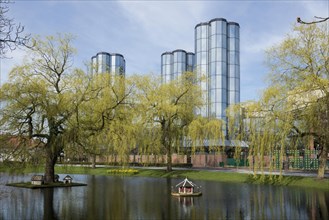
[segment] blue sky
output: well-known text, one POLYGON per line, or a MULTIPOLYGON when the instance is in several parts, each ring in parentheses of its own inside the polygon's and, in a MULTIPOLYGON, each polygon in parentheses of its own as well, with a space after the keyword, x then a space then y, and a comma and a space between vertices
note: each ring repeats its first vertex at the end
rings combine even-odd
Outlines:
MULTIPOLYGON (((329 17, 329 1, 313 0, 304 1, 300 0, 290 1, 279 0, 275 1, 260 0, 248 1, 144 1, 89 1, 85 0, 65 1, 36 1, 20 0, 10 5, 9 16, 14 18, 16 23, 20 23, 25 26, 26 32, 35 35, 54 35, 58 33, 70 33, 77 37, 74 44, 78 51, 75 61, 75 66, 85 69, 85 63, 90 61, 90 57, 101 51, 124 54, 126 62, 126 75, 151 73, 160 74, 160 57, 163 52, 181 49, 194 52, 194 28, 197 23, 209 21, 214 18, 221 18, 240 23, 240 29, 241 101, 257 100, 262 89, 266 87, 265 79, 268 72, 264 63, 264 50, 278 43, 289 33, 298 16, 307 21, 312 21, 314 16, 329 17)), ((13 66, 22 62, 25 52, 21 50, 6 54, 12 59, 2 59, 0 67, 1 83, 5 82, 8 77, 8 73, 13 66)))

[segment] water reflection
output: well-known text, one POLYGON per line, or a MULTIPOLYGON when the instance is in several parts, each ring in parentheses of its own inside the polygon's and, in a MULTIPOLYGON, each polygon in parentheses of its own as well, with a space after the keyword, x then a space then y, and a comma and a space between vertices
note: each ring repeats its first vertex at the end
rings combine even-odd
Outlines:
POLYGON ((54 189, 52 188, 47 188, 49 189, 44 189, 43 192, 44 197, 43 202, 43 206, 44 214, 43 219, 45 220, 47 219, 51 220, 55 220, 59 219, 57 218, 53 203, 54 199, 53 200, 54 194, 54 189))
POLYGON ((80 175, 71 175, 75 181, 88 183, 86 187, 59 188, 49 189, 23 189, 3 186, 7 182, 29 181, 30 175, 15 176, 1 173, 0 190, 0 219, 328 219, 329 197, 328 192, 287 187, 223 183, 207 181, 194 181, 203 188, 203 195, 199 197, 174 197, 170 196, 171 186, 182 180, 168 179, 120 177, 94 176, 80 175))

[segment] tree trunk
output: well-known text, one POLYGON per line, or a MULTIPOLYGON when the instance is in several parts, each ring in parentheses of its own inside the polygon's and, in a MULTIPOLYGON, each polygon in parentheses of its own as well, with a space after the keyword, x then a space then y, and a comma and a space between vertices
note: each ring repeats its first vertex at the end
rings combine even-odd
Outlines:
POLYGON ((62 140, 60 136, 51 135, 51 138, 48 139, 49 142, 45 145, 46 160, 45 169, 44 179, 45 183, 52 183, 54 182, 55 172, 55 165, 59 156, 63 149, 62 140))
POLYGON ((167 172, 173 171, 172 170, 172 161, 171 148, 169 145, 167 148, 167 172))
POLYGON ((96 167, 96 154, 93 154, 92 157, 92 169, 95 169, 96 167))
POLYGON ((45 172, 44 176, 45 178, 45 183, 52 183, 54 182, 55 168, 54 169, 57 160, 57 156, 48 148, 46 151, 46 157, 45 172))
POLYGON ((167 172, 173 171, 172 170, 172 165, 171 148, 171 138, 169 128, 170 130, 170 125, 165 121, 164 120, 161 124, 162 133, 161 137, 161 141, 162 145, 166 150, 167 156, 167 172))
POLYGON ((326 145, 324 146, 319 158, 319 164, 318 173, 317 177, 320 179, 323 179, 324 177, 326 167, 327 163, 328 147, 329 149, 328 145, 326 145))

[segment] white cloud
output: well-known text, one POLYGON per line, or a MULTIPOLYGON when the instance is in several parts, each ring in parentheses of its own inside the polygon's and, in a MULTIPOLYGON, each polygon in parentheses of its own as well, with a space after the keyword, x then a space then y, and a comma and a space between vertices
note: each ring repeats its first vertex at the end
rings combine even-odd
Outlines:
MULTIPOLYGON (((60 32, 70 32, 78 37, 74 43, 78 50, 78 55, 75 60, 75 65, 84 68, 83 63, 88 60, 98 52, 103 51, 123 54, 126 60, 127 74, 152 72, 159 73, 161 53, 177 49, 183 49, 194 52, 194 28, 196 24, 218 17, 222 17, 240 24, 241 72, 241 100, 255 98, 257 91, 265 85, 263 81, 267 71, 263 63, 264 59, 264 50, 281 41, 291 29, 291 25, 296 21, 296 17, 301 17, 306 20, 313 20, 313 16, 328 16, 329 10, 329 3, 325 1, 196 1, 49 1, 17 1, 10 10, 16 21, 20 21, 25 25, 27 32, 45 35, 50 35, 60 32)), ((19 63, 24 55, 19 51, 14 51, 12 60, 1 60, 1 77, 4 78, 15 63, 19 63)))
POLYGON ((200 2, 163 2, 159 1, 149 2, 129 2, 123 1, 119 3, 126 16, 130 21, 131 25, 136 25, 136 31, 141 31, 150 42, 152 44, 163 48, 174 49, 180 48, 190 50, 194 50, 194 27, 198 19, 204 12, 205 5, 200 2))

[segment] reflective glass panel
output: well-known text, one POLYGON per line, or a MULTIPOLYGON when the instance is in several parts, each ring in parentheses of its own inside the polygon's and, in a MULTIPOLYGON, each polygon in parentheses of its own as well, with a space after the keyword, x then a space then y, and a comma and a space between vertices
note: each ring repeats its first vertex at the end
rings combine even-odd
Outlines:
POLYGON ((221 104, 223 103, 219 102, 218 102, 214 105, 216 105, 216 114, 217 116, 221 116, 222 114, 221 108, 222 110, 221 104))
POLYGON ((229 94, 229 103, 235 103, 235 92, 234 91, 230 91, 229 94))
POLYGON ((229 38, 229 48, 228 46, 229 50, 236 50, 236 44, 235 46, 236 39, 234 38, 229 38))
POLYGON ((217 23, 217 33, 218 33, 222 34, 227 35, 227 23, 224 21, 219 21, 215 22, 217 23))
POLYGON ((201 52, 197 52, 199 53, 196 53, 196 59, 197 63, 195 64, 200 65, 201 63, 201 52))
POLYGON ((212 22, 211 24, 210 22, 211 35, 215 35, 216 34, 216 30, 217 22, 212 22))
POLYGON ((218 35, 212 35, 210 38, 210 48, 215 48, 217 45, 216 46, 217 38, 218 35))
POLYGON ((228 78, 229 82, 229 90, 231 91, 236 89, 235 86, 235 78, 228 78))
POLYGON ((212 89, 216 88, 216 75, 211 75, 210 78, 210 89, 212 89))
POLYGON ((210 59, 209 57, 210 61, 211 62, 216 61, 216 49, 211 49, 210 52, 210 59))
POLYGON ((203 39, 201 42, 201 50, 203 51, 207 51, 208 49, 208 40, 207 39, 203 39))
POLYGON ((208 38, 208 25, 202 25, 201 28, 202 29, 201 38, 208 38))
POLYGON ((216 88, 218 89, 219 88, 223 88, 222 81, 222 77, 223 79, 222 75, 216 75, 216 88))
POLYGON ((201 39, 197 39, 196 44, 196 52, 201 51, 202 47, 201 46, 202 40, 201 39))
POLYGON ((201 63, 202 65, 206 65, 208 62, 207 56, 207 52, 202 52, 201 55, 201 63))
POLYGON ((217 34, 216 47, 228 48, 227 47, 227 39, 226 35, 219 34, 218 36, 217 34))
POLYGON ((234 25, 228 25, 229 32, 229 36, 231 37, 235 37, 236 35, 236 27, 238 26, 234 25))
POLYGON ((216 73, 216 64, 217 63, 213 62, 211 63, 210 64, 210 75, 215 75, 216 73))
POLYGON ((210 92, 210 98, 209 96, 210 99, 211 104, 212 103, 216 102, 215 89, 211 89, 210 92))
POLYGON ((236 103, 239 103, 240 101, 240 92, 235 92, 235 99, 236 103))
POLYGON ((197 27, 195 33, 196 31, 196 38, 199 39, 201 38, 201 27, 199 26, 197 27))
POLYGON ((228 77, 235 77, 235 65, 229 65, 229 68, 228 77))
POLYGON ((240 79, 239 78, 235 78, 235 85, 236 91, 240 91, 240 79))
POLYGON ((221 62, 227 62, 227 58, 226 55, 227 57, 226 53, 226 49, 222 48, 216 48, 216 61, 221 62))

